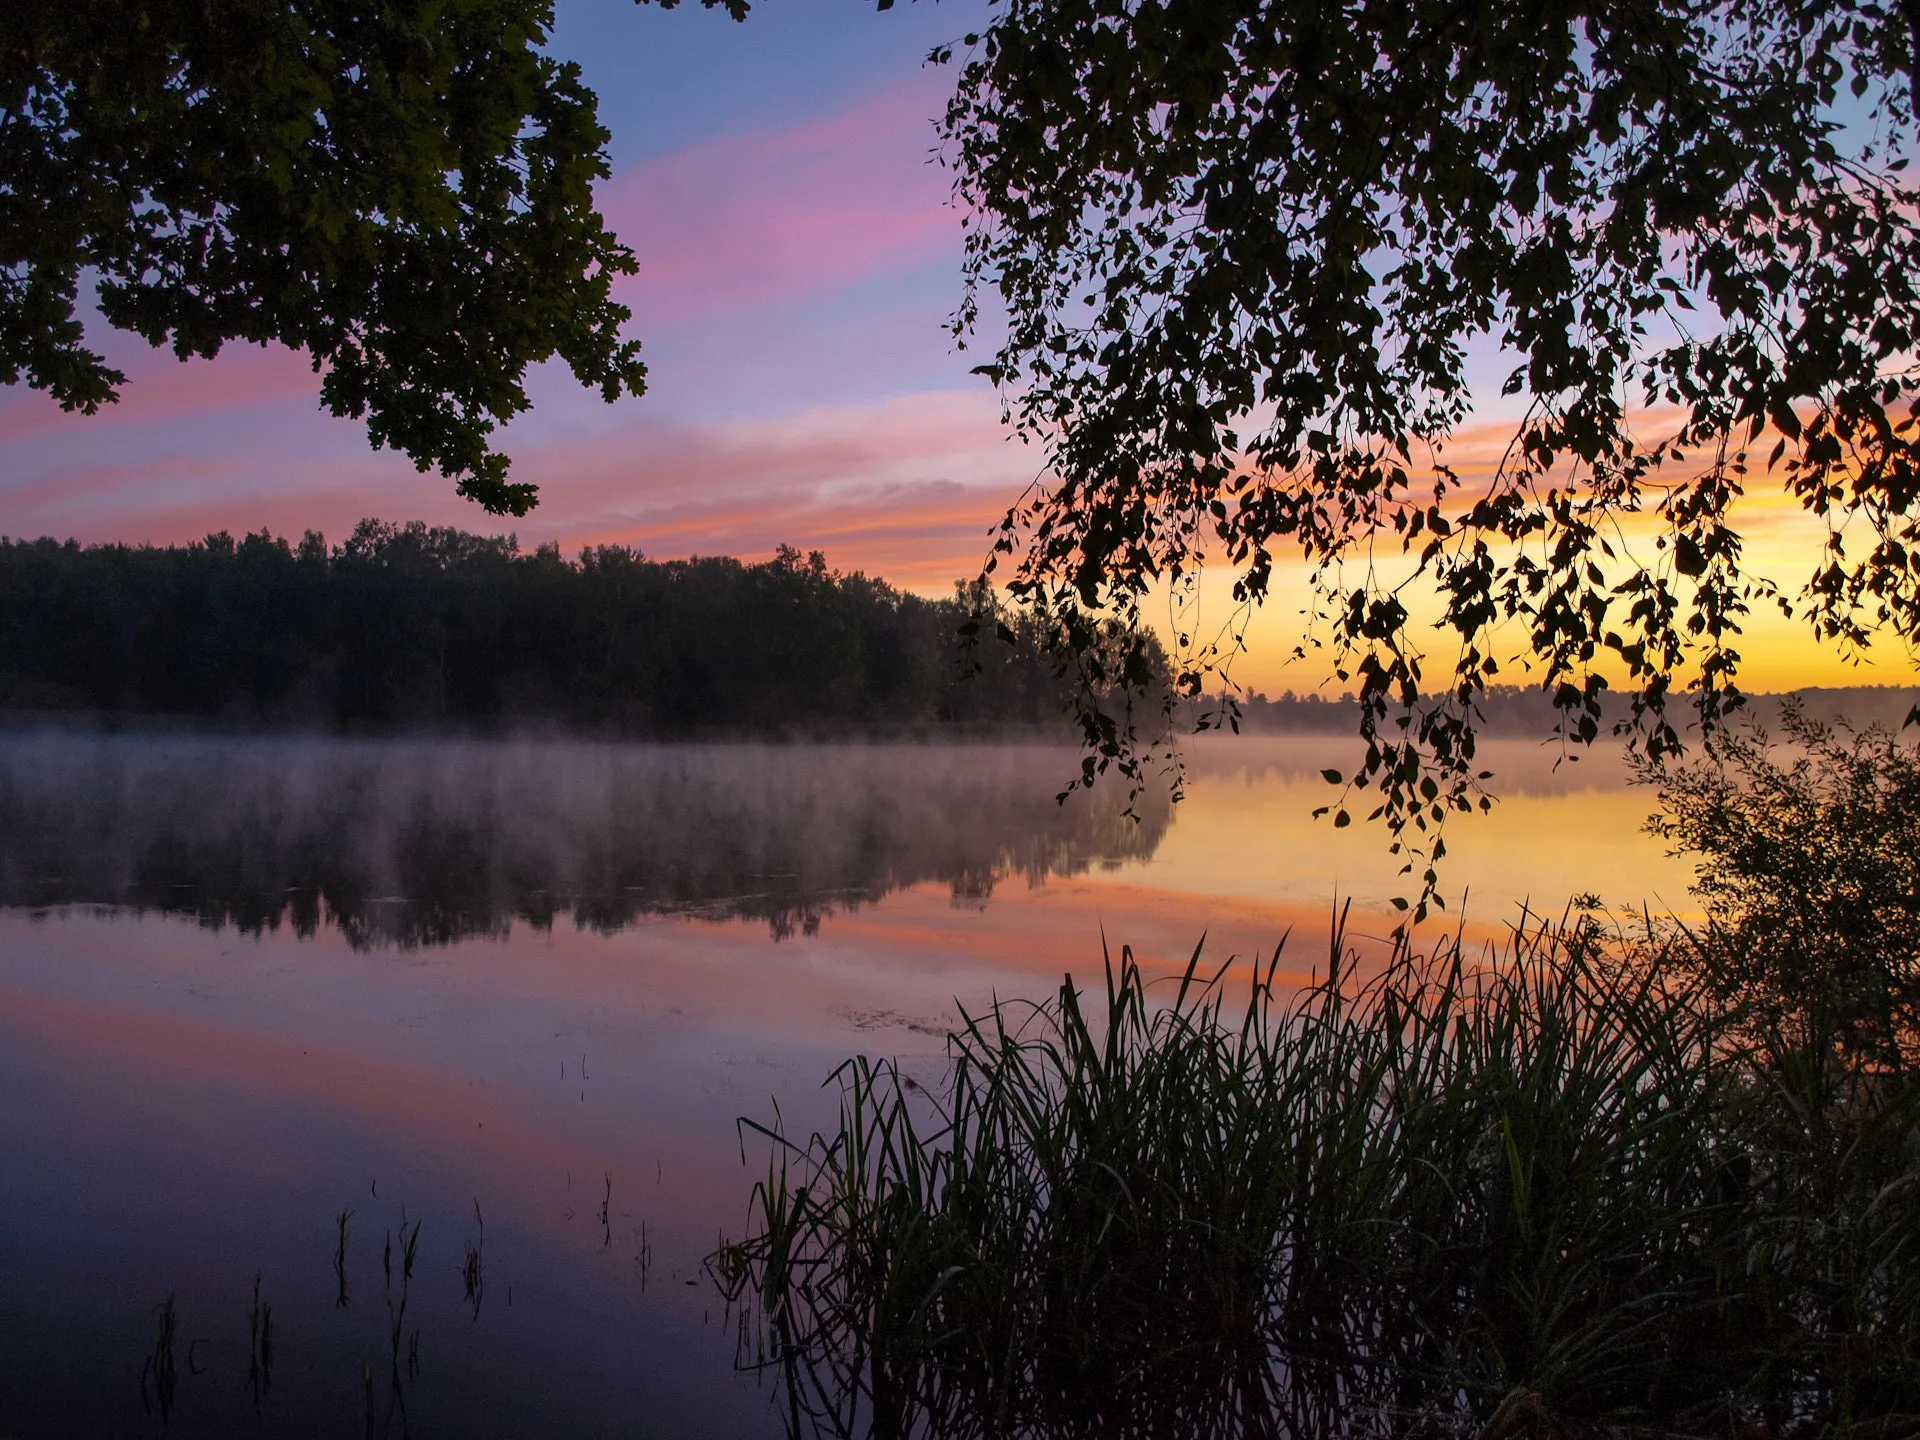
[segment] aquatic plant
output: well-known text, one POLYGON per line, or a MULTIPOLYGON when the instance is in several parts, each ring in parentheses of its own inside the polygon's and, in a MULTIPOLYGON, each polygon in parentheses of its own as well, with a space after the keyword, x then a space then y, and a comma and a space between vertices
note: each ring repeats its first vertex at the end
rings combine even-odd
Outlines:
POLYGON ((263 1397, 271 1389, 274 1341, 272 1306, 261 1300, 261 1274, 256 1271, 249 1314, 248 1376, 247 1386, 252 1398, 256 1416, 260 1413, 263 1397))
POLYGON ((335 1216, 337 1232, 336 1246, 333 1258, 333 1266, 336 1282, 336 1308, 347 1308, 350 1304, 350 1296, 346 1270, 346 1260, 349 1236, 349 1225, 354 1213, 351 1209, 344 1209, 335 1216))
POLYGON ((946 1084, 934 1095, 890 1061, 858 1058, 839 1068, 839 1126, 800 1142, 769 1126, 771 1169, 753 1193, 751 1231, 709 1262, 729 1297, 754 1311, 748 1362, 783 1376, 790 1428, 839 1435, 1449 1435, 1898 1433, 1920 1407, 1920 1097, 1904 1076, 1858 1075, 1809 1099, 1802 1061, 1740 1045, 1738 1007, 1714 1000, 1667 964, 1678 941, 1576 915, 1554 924, 1526 916, 1497 955, 1471 958, 1456 937, 1421 955, 1405 942, 1371 974, 1358 972, 1336 925, 1327 975, 1290 997, 1276 990, 1277 950, 1238 1006, 1196 953, 1173 994, 1162 997, 1123 949, 1094 1005, 1069 981, 1045 1004, 997 1004, 953 1036, 946 1084))
POLYGON ((143 1362, 140 1378, 140 1392, 143 1410, 150 1415, 157 1413, 163 1423, 169 1420, 174 1405, 178 1379, 175 1354, 178 1320, 175 1296, 171 1292, 156 1310, 157 1328, 154 1346, 143 1362))
POLYGON ((477 1197, 472 1205, 476 1227, 476 1238, 463 1241, 463 1259, 461 1269, 465 1300, 471 1308, 473 1321, 478 1322, 484 1296, 484 1221, 477 1197))

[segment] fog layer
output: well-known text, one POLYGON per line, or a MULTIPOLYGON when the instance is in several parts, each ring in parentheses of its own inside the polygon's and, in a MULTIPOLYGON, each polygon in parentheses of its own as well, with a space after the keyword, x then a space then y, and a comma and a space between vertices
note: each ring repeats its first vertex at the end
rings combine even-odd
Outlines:
POLYGON ((1124 789, 1054 799, 1077 766, 1073 750, 1041 746, 681 745, 19 734, 0 737, 0 904, 32 908, 97 903, 193 916, 206 925, 256 932, 286 924, 302 935, 333 923, 357 945, 423 945, 503 932, 514 920, 614 931, 652 914, 765 919, 776 936, 817 930, 823 917, 923 881, 949 885, 957 901, 982 901, 1010 877, 1033 882, 1153 853, 1171 818, 1165 794, 1139 796, 1131 819, 1124 789))

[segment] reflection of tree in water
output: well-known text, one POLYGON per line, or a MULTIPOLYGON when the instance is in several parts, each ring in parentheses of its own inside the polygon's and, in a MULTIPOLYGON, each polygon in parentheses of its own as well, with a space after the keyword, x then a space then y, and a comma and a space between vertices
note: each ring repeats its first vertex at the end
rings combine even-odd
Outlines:
POLYGON ((611 934, 650 914, 765 921, 776 938, 817 932, 823 920, 915 883, 946 883, 957 904, 983 904, 1011 877, 1032 884, 1153 853, 1171 816, 1164 793, 1140 797, 1138 822, 1127 815, 1124 791, 1053 798, 1074 765, 1070 752, 1039 746, 663 746, 37 735, 10 737, 0 748, 0 903, 31 908, 90 902, 194 916, 204 925, 258 933, 287 925, 304 938, 331 923, 357 947, 434 945, 503 933, 514 920, 547 929, 565 915, 579 928, 611 934))

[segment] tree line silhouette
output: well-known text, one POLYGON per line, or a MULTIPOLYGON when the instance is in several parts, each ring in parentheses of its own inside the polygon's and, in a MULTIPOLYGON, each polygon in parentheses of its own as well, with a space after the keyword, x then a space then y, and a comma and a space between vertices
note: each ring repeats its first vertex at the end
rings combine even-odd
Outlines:
MULTIPOLYGON (((1806 687, 1787 693, 1742 695, 1738 709, 1745 717, 1765 725, 1779 725, 1788 702, 1809 719, 1825 723, 1843 721, 1852 726, 1878 725, 1897 733, 1920 711, 1920 687, 1909 685, 1864 685, 1837 687, 1806 687)), ((1362 714, 1361 699, 1351 694, 1297 694, 1290 689, 1275 697, 1256 691, 1232 697, 1210 696, 1202 706, 1212 726, 1236 716, 1242 729, 1258 733, 1357 734, 1362 714)), ((1488 736, 1515 736, 1544 741, 1566 715, 1549 686, 1488 685, 1476 698, 1473 709, 1475 733, 1488 736)), ((1600 692, 1596 702, 1596 734, 1606 735, 1631 716, 1632 695, 1624 692, 1600 692)))
POLYGON ((112 719, 168 716, 227 724, 293 724, 345 730, 489 730, 527 724, 618 735, 770 734, 1058 723, 1074 683, 1050 657, 1046 622, 1035 614, 996 609, 1002 643, 966 644, 959 632, 978 607, 965 593, 932 601, 787 547, 760 564, 720 556, 656 562, 625 546, 592 546, 570 561, 552 544, 523 552, 514 538, 366 519, 334 547, 310 530, 296 544, 266 531, 166 547, 0 539, 0 708, 91 713, 112 719))

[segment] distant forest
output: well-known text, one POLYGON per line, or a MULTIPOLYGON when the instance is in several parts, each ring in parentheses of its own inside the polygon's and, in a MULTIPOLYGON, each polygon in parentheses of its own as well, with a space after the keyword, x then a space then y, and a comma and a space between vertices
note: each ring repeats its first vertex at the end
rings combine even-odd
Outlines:
POLYGON ((314 726, 343 731, 447 730, 484 732, 528 725, 616 735, 827 733, 933 727, 1061 724, 1072 681, 1057 674, 1031 617, 1005 616, 1016 643, 989 640, 969 651, 957 634, 969 611, 959 597, 930 601, 785 547, 764 564, 717 557, 654 562, 623 546, 591 547, 570 561, 551 545, 523 552, 512 538, 366 520, 335 547, 310 530, 296 545, 265 532, 162 548, 0 539, 0 710, 85 713, 111 722, 166 717, 221 724, 314 726))
MULTIPOLYGON (((1290 690, 1275 698, 1256 692, 1238 700, 1241 729, 1261 733, 1357 733, 1360 720, 1359 701, 1349 696, 1298 695, 1290 690)), ((1861 686, 1806 689, 1795 693, 1807 716, 1824 722, 1843 721, 1859 727, 1876 724, 1898 732, 1920 701, 1920 686, 1861 686)), ((1558 716, 1548 692, 1538 689, 1495 684, 1480 700, 1478 728, 1481 734, 1545 738, 1552 733, 1558 716)), ((1766 726, 1777 726, 1783 695, 1749 695, 1743 715, 1766 726)), ((1602 717, 1610 724, 1628 717, 1630 696, 1609 693, 1603 700, 1602 717)), ((1677 694, 1672 701, 1674 715, 1684 718, 1689 714, 1687 697, 1677 694)), ((1215 720, 1224 713, 1222 700, 1212 699, 1205 708, 1215 720)))

